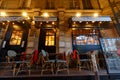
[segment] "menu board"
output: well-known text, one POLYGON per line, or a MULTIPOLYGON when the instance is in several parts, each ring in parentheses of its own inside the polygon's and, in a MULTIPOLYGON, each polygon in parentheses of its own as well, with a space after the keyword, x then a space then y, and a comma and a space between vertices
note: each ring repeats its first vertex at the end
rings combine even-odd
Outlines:
POLYGON ((107 66, 109 73, 120 73, 120 57, 117 53, 117 50, 120 49, 120 38, 101 38, 100 41, 102 47, 103 53, 104 51, 105 58, 107 65, 107 66))
POLYGON ((103 51, 104 52, 112 52, 117 51, 117 47, 116 43, 119 39, 120 42, 120 38, 101 38, 100 40, 103 51))

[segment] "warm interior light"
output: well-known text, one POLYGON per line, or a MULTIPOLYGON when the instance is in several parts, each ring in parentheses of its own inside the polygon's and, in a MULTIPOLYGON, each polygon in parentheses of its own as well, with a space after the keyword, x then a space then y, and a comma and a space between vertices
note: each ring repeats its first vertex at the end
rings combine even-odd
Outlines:
POLYGON ((42 22, 39 23, 42 24, 42 22))
POLYGON ((79 21, 79 23, 82 23, 82 21, 79 21))
POLYGON ((30 17, 27 17, 27 19, 30 19, 30 17))
POLYGON ((88 22, 85 23, 88 24, 88 22))
POLYGON ((6 13, 5 12, 1 12, 0 15, 2 16, 6 16, 6 13))
POLYGON ((23 21, 22 23, 24 24, 26 22, 23 21))
POLYGON ((100 21, 99 23, 101 24, 103 22, 100 21))
POLYGON ((35 21, 32 21, 32 25, 36 24, 35 23, 35 21))
POLYGON ((98 13, 94 13, 94 17, 98 17, 98 13))
POLYGON ((9 23, 11 21, 8 20, 7 22, 9 23))
POLYGON ((27 17, 27 13, 25 12, 23 12, 22 15, 23 16, 27 17))
POLYGON ((76 13, 76 17, 80 17, 81 15, 81 13, 76 13))
POLYGON ((4 21, 2 24, 5 25, 4 21))
POLYGON ((44 18, 45 17, 49 17, 49 14, 47 13, 43 13, 44 18))
POLYGON ((73 22, 73 24, 76 24, 76 22, 73 22))
POLYGON ((95 23, 95 21, 92 21, 92 23, 95 23))
POLYGON ((46 21, 46 23, 49 23, 49 21, 46 21))

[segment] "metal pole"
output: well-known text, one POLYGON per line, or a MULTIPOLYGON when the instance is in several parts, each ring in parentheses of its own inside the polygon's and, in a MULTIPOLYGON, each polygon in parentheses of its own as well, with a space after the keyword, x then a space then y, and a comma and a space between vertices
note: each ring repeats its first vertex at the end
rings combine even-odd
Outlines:
POLYGON ((100 80, 100 78, 98 72, 98 67, 97 66, 95 54, 91 54, 92 61, 93 67, 95 78, 95 80, 100 80))

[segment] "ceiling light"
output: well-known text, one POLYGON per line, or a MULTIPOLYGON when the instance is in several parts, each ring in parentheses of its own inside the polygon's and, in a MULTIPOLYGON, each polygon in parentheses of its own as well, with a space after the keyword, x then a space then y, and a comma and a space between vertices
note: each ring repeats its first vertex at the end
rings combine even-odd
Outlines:
POLYGON ((23 11, 22 16, 27 17, 27 13, 25 11, 24 13, 23 11))
POLYGON ((6 16, 6 13, 5 12, 1 12, 0 15, 2 16, 6 16))
POLYGON ((45 17, 49 17, 49 14, 47 13, 43 13, 44 18, 45 17))
POLYGON ((80 17, 81 15, 81 13, 76 13, 76 17, 80 17))
POLYGON ((94 17, 98 17, 98 13, 94 13, 93 17, 94 15, 94 17))

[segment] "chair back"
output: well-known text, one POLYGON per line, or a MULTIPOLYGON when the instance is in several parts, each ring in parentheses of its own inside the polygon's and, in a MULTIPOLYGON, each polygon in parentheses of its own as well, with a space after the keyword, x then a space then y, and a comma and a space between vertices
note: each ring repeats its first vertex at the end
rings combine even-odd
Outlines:
POLYGON ((39 54, 42 61, 42 64, 44 64, 44 61, 49 60, 49 56, 48 52, 44 51, 46 50, 41 50, 41 52, 39 54))
POLYGON ((7 63, 11 62, 10 61, 10 60, 14 61, 15 56, 16 58, 17 53, 16 52, 12 50, 8 50, 6 58, 7 63))
POLYGON ((12 50, 8 50, 7 54, 9 58, 12 58, 16 57, 17 53, 16 52, 12 50))

